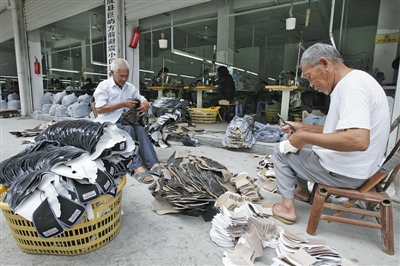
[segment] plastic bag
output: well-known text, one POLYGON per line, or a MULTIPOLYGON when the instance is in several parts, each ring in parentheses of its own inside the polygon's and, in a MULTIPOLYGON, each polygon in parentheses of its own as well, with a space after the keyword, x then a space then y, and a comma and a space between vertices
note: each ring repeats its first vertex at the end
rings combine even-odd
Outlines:
POLYGON ((62 105, 58 105, 60 106, 56 107, 56 110, 55 115, 58 117, 68 117, 69 115, 67 113, 67 107, 66 107, 62 105))
POLYGON ((76 102, 77 100, 77 98, 75 94, 73 93, 68 95, 67 95, 63 97, 62 101, 62 105, 66 107, 67 107, 76 102))
POLYGON ((284 134, 284 132, 283 131, 279 125, 268 125, 270 124, 265 125, 256 121, 255 122, 255 129, 254 134, 253 134, 256 140, 257 141, 273 143, 273 142, 277 142, 281 139, 284 134))
POLYGON ((59 92, 53 97, 53 104, 61 104, 62 102, 63 97, 67 95, 66 91, 64 90, 65 91, 59 92))
POLYGON ((50 109, 52 106, 52 104, 43 104, 42 107, 42 111, 41 109, 42 113, 49 114, 50 109))
POLYGON ((79 118, 81 118, 89 116, 91 109, 87 102, 76 102, 71 105, 67 107, 67 114, 72 117, 79 118))
POLYGON ((56 114, 56 108, 62 105, 58 104, 53 104, 50 108, 48 113, 49 113, 50 116, 55 116, 56 114))
POLYGON ((81 103, 82 102, 88 103, 89 105, 92 96, 88 95, 89 94, 86 94, 79 96, 77 102, 81 103))
POLYGON ((10 101, 15 100, 19 100, 19 97, 17 93, 12 93, 13 94, 10 94, 7 96, 7 100, 10 101))
POLYGON ((17 110, 21 109, 20 101, 18 100, 12 100, 8 102, 8 108, 11 109, 17 109, 17 110))
POLYGON ((53 93, 49 92, 47 92, 42 96, 41 103, 42 104, 52 104, 53 102, 54 97, 53 93))
POLYGON ((0 100, 0 109, 7 109, 8 107, 7 102, 4 100, 0 100))

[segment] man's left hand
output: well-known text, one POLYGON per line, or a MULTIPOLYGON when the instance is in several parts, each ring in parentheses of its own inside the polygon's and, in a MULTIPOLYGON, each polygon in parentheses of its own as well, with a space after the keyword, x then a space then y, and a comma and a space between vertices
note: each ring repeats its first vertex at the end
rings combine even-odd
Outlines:
POLYGON ((147 113, 148 109, 149 111, 150 106, 148 101, 143 101, 137 109, 136 109, 139 113, 139 115, 140 117, 147 113))

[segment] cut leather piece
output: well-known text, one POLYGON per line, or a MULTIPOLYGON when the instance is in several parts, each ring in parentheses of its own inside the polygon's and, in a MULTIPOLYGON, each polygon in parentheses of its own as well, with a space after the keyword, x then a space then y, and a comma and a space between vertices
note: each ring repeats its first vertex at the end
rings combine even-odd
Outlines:
POLYGON ((120 135, 116 134, 112 137, 109 126, 107 125, 108 126, 104 127, 103 133, 100 137, 96 145, 94 150, 91 154, 91 159, 94 160, 100 157, 100 156, 104 157, 106 155, 111 154, 110 152, 112 147, 114 147, 114 145, 120 141, 124 141, 124 138, 120 135), (104 153, 105 149, 107 151, 104 153))
MULTIPOLYGON (((104 170, 110 177, 114 177, 116 171, 115 168, 114 164, 111 163, 105 160, 99 160, 102 162, 104 169, 104 170)), ((99 169, 99 166, 98 167, 99 169)))
POLYGON ((32 221, 37 232, 40 237, 45 238, 49 238, 54 237, 64 232, 65 227, 60 223, 54 214, 46 198, 39 206, 34 212, 32 221))
POLYGON ((51 169, 51 171, 60 175, 63 176, 76 179, 81 179, 85 178, 89 179, 90 183, 95 183, 95 179, 97 170, 97 166, 96 162, 91 160, 89 153, 83 153, 77 158, 68 161, 55 164, 51 169))
POLYGON ((310 255, 302 248, 301 248, 294 253, 292 253, 288 252, 286 257, 290 262, 294 264, 307 265, 313 265, 317 260, 316 258, 310 255))
POLYGON ((267 179, 263 182, 262 187, 262 189, 265 191, 269 192, 274 193, 277 189, 275 182, 272 181, 268 179, 267 179))
POLYGON ((113 151, 125 151, 127 146, 127 142, 125 139, 115 144, 111 149, 113 151))
POLYGON ((97 173, 96 183, 98 184, 101 189, 102 194, 103 193, 106 193, 113 187, 114 183, 114 179, 112 178, 107 174, 101 170, 99 169, 97 173))
POLYGON ((33 171, 28 173, 22 178, 16 179, 11 185, 8 190, 4 200, 10 207, 10 209, 14 211, 16 207, 38 187, 42 179, 42 177, 45 172, 41 171, 33 171))
POLYGON ((78 200, 82 203, 87 203, 100 197, 101 196, 100 191, 97 185, 95 184, 82 184, 76 180, 72 180, 75 187, 76 193, 78 197, 78 200))
POLYGON ((237 194, 235 194, 228 192, 223 193, 225 194, 220 195, 215 203, 215 207, 217 208, 221 208, 223 206, 229 210, 232 211, 238 207, 242 206, 245 203, 246 197, 243 197, 237 194))
POLYGON ((132 166, 133 161, 133 157, 131 155, 130 157, 121 159, 119 163, 117 165, 119 172, 125 172, 125 173, 129 171, 131 164, 132 166))
POLYGON ((71 228, 77 224, 83 216, 85 214, 86 208, 83 204, 81 204, 77 203, 79 202, 73 201, 61 195, 57 197, 61 207, 61 214, 58 219, 67 227, 71 228))
MULTIPOLYGON (((111 150, 111 154, 105 156, 101 156, 102 159, 108 159, 116 155, 119 155, 125 158, 137 154, 138 150, 138 143, 132 139, 129 134, 125 131, 119 128, 113 123, 105 122, 105 125, 103 135, 101 136, 101 140, 96 146, 95 151, 91 155, 91 159, 94 160, 100 157, 102 151, 106 149, 111 150), (116 147, 122 143, 127 147, 123 150, 116 150, 116 147)), ((123 146, 119 146, 120 149, 123 146)))
POLYGON ((189 146, 196 147, 200 145, 199 140, 195 139, 196 138, 192 138, 188 135, 185 135, 182 139, 181 137, 181 141, 185 146, 189 146))
POLYGON ((15 213, 23 217, 27 220, 32 222, 34 210, 35 211, 45 199, 44 192, 37 189, 33 192, 15 208, 15 213))
POLYGON ((116 194, 117 196, 118 190, 118 184, 114 183, 110 188, 105 194, 106 194, 114 198, 115 198, 116 194))
POLYGON ((36 142, 47 140, 55 140, 60 143, 64 146, 74 146, 85 150, 91 154, 94 150, 94 146, 96 145, 99 138, 103 132, 103 124, 84 119, 79 120, 71 120, 61 121, 54 124, 50 126, 46 129, 39 135, 35 139, 36 142))
POLYGON ((233 176, 232 180, 231 181, 239 191, 240 193, 241 194, 246 196, 250 198, 252 203, 260 203, 262 198, 262 196, 259 192, 260 188, 256 185, 254 184, 253 179, 249 176, 247 172, 242 172, 233 176))
POLYGON ((58 194, 54 186, 53 185, 55 179, 59 178, 60 177, 56 174, 49 172, 50 173, 45 173, 42 175, 42 179, 38 187, 38 189, 39 189, 44 192, 44 195, 53 211, 56 217, 59 217, 61 213, 61 207, 59 202, 57 198, 58 194))
POLYGON ((201 168, 207 170, 218 171, 222 173, 223 180, 221 181, 226 182, 227 182, 232 178, 232 174, 230 173, 226 167, 219 163, 209 158, 201 156, 202 157, 196 156, 189 156, 189 159, 193 160, 197 160, 199 164, 197 165, 201 168))
POLYGON ((168 200, 161 198, 156 198, 156 199, 152 201, 152 210, 156 211, 157 214, 161 215, 171 213, 179 213, 182 211, 173 208, 173 206, 168 200))

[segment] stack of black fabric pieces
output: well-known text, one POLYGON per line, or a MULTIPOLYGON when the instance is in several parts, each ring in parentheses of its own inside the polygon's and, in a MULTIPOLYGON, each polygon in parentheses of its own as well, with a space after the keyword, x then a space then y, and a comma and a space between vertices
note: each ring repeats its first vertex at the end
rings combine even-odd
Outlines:
POLYGON ((86 120, 71 120, 57 123, 49 127, 35 138, 36 143, 22 151, 18 154, 0 162, 0 183, 9 187, 3 202, 8 203, 11 210, 33 223, 39 235, 44 238, 54 237, 64 232, 65 228, 70 228, 80 221, 87 210, 91 208, 90 202, 105 194, 115 198, 118 188, 118 178, 126 174, 129 165, 137 154, 138 146, 125 131, 117 128, 114 124, 108 123, 103 124, 86 120))
POLYGON ((235 188, 231 185, 230 180, 233 174, 229 172, 226 167, 217 162, 206 157, 189 155, 183 152, 180 153, 174 152, 168 160, 162 175, 154 184, 149 187, 153 195, 156 199, 153 203, 153 208, 158 214, 173 213, 180 213, 193 216, 198 216, 209 210, 213 206, 216 199, 227 191, 236 192, 235 188))
POLYGON ((162 130, 172 124, 179 123, 187 123, 191 126, 191 121, 189 111, 189 102, 186 100, 175 98, 161 97, 154 101, 149 112, 150 115, 157 117, 156 121, 148 124, 145 128, 148 133, 150 139, 154 145, 160 147, 165 148, 170 146, 166 139, 166 137, 162 130))

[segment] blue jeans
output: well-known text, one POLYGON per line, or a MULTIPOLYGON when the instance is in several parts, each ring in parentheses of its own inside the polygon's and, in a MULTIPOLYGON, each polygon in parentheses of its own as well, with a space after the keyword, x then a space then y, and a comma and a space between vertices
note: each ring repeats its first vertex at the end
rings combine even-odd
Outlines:
POLYGON ((132 160, 134 160, 129 170, 132 171, 136 169, 144 164, 145 168, 150 169, 154 164, 159 163, 158 158, 154 149, 154 147, 149 138, 147 133, 143 127, 139 125, 137 126, 124 125, 117 122, 116 125, 119 128, 127 132, 131 136, 133 140, 134 140, 140 143, 139 150, 139 155, 141 156, 137 156, 132 160))

